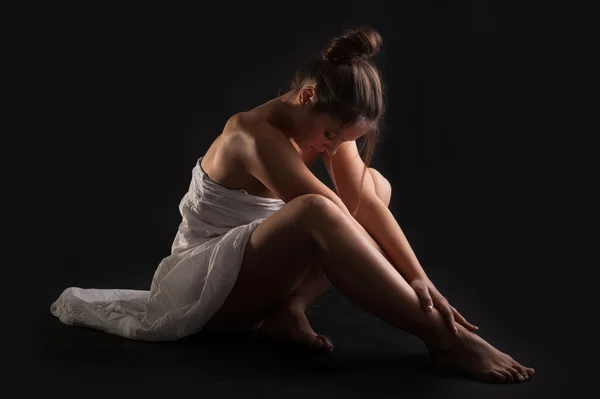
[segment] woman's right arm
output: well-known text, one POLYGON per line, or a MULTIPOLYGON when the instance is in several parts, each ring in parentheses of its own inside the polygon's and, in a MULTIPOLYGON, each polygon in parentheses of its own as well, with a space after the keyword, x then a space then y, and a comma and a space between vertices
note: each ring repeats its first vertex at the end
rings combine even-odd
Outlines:
POLYGON ((319 194, 329 199, 334 203, 347 215, 354 225, 365 237, 371 243, 391 262, 387 254, 351 214, 341 198, 315 176, 306 166, 290 141, 279 131, 275 128, 268 125, 251 133, 247 132, 240 132, 238 139, 242 148, 241 159, 247 171, 259 180, 271 191, 286 203, 301 195, 308 194, 319 194))
POLYGON ((324 184, 309 170, 292 144, 279 130, 269 125, 265 124, 259 127, 255 127, 253 132, 240 132, 240 139, 242 143, 241 160, 247 171, 259 180, 271 191, 286 203, 299 196, 306 194, 319 194, 331 200, 343 210, 347 211, 347 208, 340 198, 328 187, 324 184))

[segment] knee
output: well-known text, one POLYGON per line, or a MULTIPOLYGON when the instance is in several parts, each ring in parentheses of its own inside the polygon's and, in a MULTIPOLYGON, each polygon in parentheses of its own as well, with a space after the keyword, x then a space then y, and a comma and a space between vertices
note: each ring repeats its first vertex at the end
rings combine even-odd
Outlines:
POLYGON ((303 210, 302 214, 303 220, 312 224, 316 221, 330 220, 336 220, 344 216, 343 212, 331 199, 319 194, 306 194, 296 198, 301 201, 303 210))
POLYGON ((377 170, 369 167, 368 169, 373 179, 377 196, 389 207, 391 199, 392 189, 391 183, 377 170))
POLYGON ((308 194, 301 196, 305 202, 305 204, 308 210, 320 214, 335 212, 336 209, 339 210, 339 208, 333 201, 326 197, 322 195, 318 194, 308 194))

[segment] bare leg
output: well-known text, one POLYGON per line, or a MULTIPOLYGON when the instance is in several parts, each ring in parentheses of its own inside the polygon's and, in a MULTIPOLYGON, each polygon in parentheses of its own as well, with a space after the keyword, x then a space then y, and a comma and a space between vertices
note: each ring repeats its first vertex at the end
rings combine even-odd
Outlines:
MULTIPOLYGON (((533 375, 533 369, 523 367, 507 355, 495 349, 481 338, 458 325, 458 334, 452 334, 447 327, 445 320, 436 309, 428 313, 423 311, 416 293, 388 261, 356 228, 352 220, 327 198, 315 195, 305 195, 291 201, 257 227, 250 237, 246 250, 240 274, 232 291, 222 306, 205 328, 219 331, 232 328, 245 330, 262 319, 296 289, 306 274, 307 264, 321 264, 327 277, 340 292, 363 309, 389 324, 421 337, 429 349, 433 359, 453 368, 462 370, 479 379, 489 381, 512 380, 519 374, 533 375)), ((306 336, 306 343, 320 341, 314 336, 306 336)))
POLYGON ((319 263, 314 263, 310 267, 297 289, 291 294, 268 315, 256 328, 259 332, 259 335, 271 337, 288 341, 295 341, 302 344, 306 341, 305 337, 310 336, 316 336, 323 342, 320 347, 314 346, 314 349, 323 350, 330 353, 333 349, 333 345, 327 337, 316 333, 312 328, 305 313, 306 309, 329 287, 330 283, 322 267, 319 263))
MULTIPOLYGON (((312 328, 305 314, 306 309, 321 295, 326 291, 331 284, 320 263, 312 263, 297 289, 293 292, 257 326, 265 334, 269 336, 277 336, 294 340, 296 331, 301 329, 302 336, 311 335, 317 335, 312 328)), ((376 195, 389 207, 391 199, 391 185, 375 168, 367 168, 374 180, 376 195)), ((318 335, 324 342, 323 348, 327 351, 331 351, 333 346, 330 340, 322 335, 318 335)))
MULTIPOLYGON (((304 311, 330 286, 330 282, 320 263, 316 263, 311 265, 307 273, 298 287, 287 299, 293 303, 304 311)), ((388 208, 391 201, 391 185, 375 168, 368 168, 375 184, 376 194, 388 208)))
POLYGON ((344 295, 359 306, 387 323, 420 337, 426 344, 435 362, 463 371, 479 379, 489 381, 513 381, 529 377, 535 370, 522 366, 509 356, 497 350, 477 335, 458 325, 458 334, 451 334, 440 312, 435 309, 430 314, 423 311, 417 295, 404 279, 379 251, 363 239, 360 233, 335 204, 323 198, 322 207, 331 207, 328 211, 323 213, 323 217, 314 221, 312 232, 321 250, 323 270, 331 282, 344 295))

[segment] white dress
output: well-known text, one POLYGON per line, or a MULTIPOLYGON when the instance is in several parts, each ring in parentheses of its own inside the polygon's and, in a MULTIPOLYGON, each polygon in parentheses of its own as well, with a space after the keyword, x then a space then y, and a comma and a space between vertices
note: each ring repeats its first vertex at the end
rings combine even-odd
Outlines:
POLYGON ((285 204, 282 200, 253 196, 242 189, 234 190, 223 187, 210 179, 200 166, 201 156, 192 170, 191 183, 179 206, 182 219, 173 242, 170 255, 162 259, 155 273, 149 290, 67 288, 50 307, 51 312, 65 324, 84 326, 131 339, 150 341, 175 340, 199 332, 221 306, 231 291, 238 276, 246 244, 252 231, 262 222, 285 204))

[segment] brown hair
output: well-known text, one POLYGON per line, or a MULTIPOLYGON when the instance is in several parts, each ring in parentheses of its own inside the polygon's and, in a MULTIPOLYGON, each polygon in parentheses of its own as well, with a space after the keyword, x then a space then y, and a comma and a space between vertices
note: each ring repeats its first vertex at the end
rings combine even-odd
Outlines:
MULTIPOLYGON (((375 29, 368 27, 359 27, 346 30, 342 35, 330 40, 329 44, 322 52, 320 57, 309 62, 301 69, 296 72, 291 84, 291 89, 295 94, 306 84, 310 82, 316 84, 316 101, 312 109, 314 113, 326 113, 342 121, 342 127, 362 121, 372 123, 374 128, 366 132, 360 151, 367 145, 367 152, 365 166, 362 177, 358 204, 352 215, 356 214, 361 197, 364 181, 364 177, 373 155, 379 134, 379 121, 385 110, 383 87, 380 72, 371 60, 372 56, 378 53, 382 44, 382 37, 375 29)), ((336 191, 337 187, 330 161, 329 168, 332 172, 332 178, 336 191)), ((335 139, 334 148, 338 145, 341 134, 335 139)))

